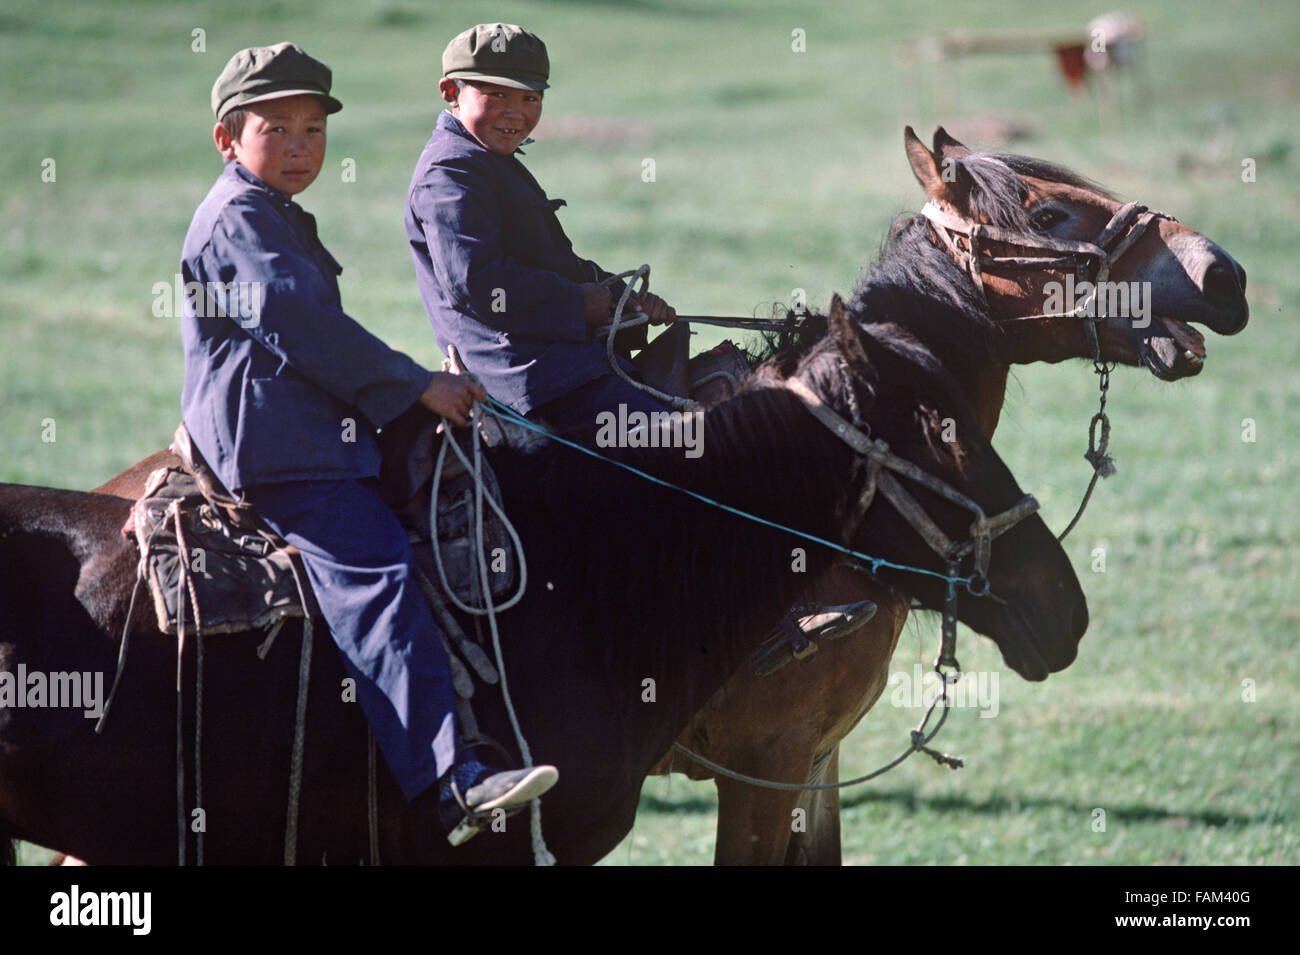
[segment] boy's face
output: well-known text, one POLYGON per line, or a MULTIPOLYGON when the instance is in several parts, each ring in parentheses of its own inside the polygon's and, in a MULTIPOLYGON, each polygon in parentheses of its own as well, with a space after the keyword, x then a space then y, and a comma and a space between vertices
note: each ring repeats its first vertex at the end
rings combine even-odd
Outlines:
POLYGON ((453 105, 455 115, 475 139, 492 152, 502 155, 511 155, 538 124, 542 110, 542 93, 475 81, 466 81, 464 88, 457 94, 454 82, 444 78, 439 85, 444 99, 453 105))
POLYGON ((319 99, 309 95, 298 95, 251 104, 246 107, 246 120, 239 140, 233 140, 220 122, 214 129, 214 140, 224 159, 236 159, 251 172, 272 188, 291 196, 304 191, 315 179, 321 170, 326 146, 326 112, 319 99))

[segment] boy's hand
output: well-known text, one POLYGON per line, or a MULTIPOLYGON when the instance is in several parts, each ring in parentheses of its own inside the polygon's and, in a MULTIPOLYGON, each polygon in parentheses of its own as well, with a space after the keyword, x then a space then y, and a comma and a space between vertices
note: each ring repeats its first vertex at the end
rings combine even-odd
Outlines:
POLYGON ((661 298, 653 293, 649 293, 643 298, 639 299, 634 296, 629 299, 629 305, 635 305, 638 310, 647 314, 652 325, 670 325, 676 320, 676 311, 661 298))
MULTIPOLYGON (((582 285, 584 301, 584 318, 588 326, 600 326, 608 323, 612 316, 615 300, 612 294, 607 287, 592 283, 582 285)), ((657 295, 650 293, 641 299, 634 295, 629 297, 625 310, 625 315, 636 311, 643 312, 649 316, 650 324, 657 325, 671 324, 676 318, 676 311, 657 295)))
POLYGON ((583 296, 584 322, 591 327, 597 327, 608 323, 612 315, 614 300, 607 287, 593 283, 584 283, 581 287, 583 296))
POLYGON ((474 399, 484 400, 487 392, 479 385, 468 380, 465 376, 442 372, 436 372, 433 376, 429 385, 418 401, 432 412, 449 420, 459 427, 467 423, 474 399))

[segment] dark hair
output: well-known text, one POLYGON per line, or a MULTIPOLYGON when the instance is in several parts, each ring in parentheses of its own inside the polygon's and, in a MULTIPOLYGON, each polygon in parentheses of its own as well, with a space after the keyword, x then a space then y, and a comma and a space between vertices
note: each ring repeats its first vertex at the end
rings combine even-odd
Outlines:
MULTIPOLYGON (((454 77, 450 80, 455 84, 458 97, 467 84, 473 86, 477 89, 481 87, 486 81, 454 77)), ((536 90, 528 92, 534 92, 541 98, 543 91, 536 90)))
POLYGON ((226 128, 233 141, 239 141, 247 116, 245 107, 235 107, 226 113, 219 123, 226 128))

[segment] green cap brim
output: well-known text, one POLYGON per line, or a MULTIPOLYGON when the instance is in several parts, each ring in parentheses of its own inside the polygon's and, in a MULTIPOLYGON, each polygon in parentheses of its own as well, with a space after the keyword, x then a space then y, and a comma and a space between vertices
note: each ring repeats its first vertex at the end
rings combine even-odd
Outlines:
POLYGON ((236 97, 222 109, 218 121, 233 109, 281 98, 286 98, 299 95, 308 95, 322 101, 327 115, 339 112, 342 108, 341 102, 328 94, 322 93, 319 89, 301 88, 292 88, 268 92, 246 98, 236 97))
POLYGON ((544 80, 529 81, 511 77, 489 75, 463 70, 458 70, 447 74, 444 78, 470 80, 495 84, 521 90, 541 91, 549 88, 549 84, 544 80))

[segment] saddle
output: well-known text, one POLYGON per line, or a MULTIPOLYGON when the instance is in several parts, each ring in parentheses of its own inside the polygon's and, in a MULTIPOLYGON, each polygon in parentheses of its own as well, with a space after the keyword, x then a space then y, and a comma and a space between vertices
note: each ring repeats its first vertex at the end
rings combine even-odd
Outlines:
POLYGON ((645 382, 669 394, 688 396, 702 406, 716 404, 732 396, 738 390, 741 379, 751 370, 744 352, 731 341, 725 340, 713 348, 691 358, 687 358, 690 339, 689 325, 685 322, 679 322, 668 328, 641 350, 632 361, 645 382))
POLYGON ((175 636, 185 628, 202 634, 235 632, 276 626, 289 617, 302 617, 310 589, 297 552, 257 519, 248 503, 229 494, 193 446, 183 424, 177 429, 171 449, 185 466, 161 468, 152 473, 122 532, 135 538, 141 550, 140 577, 148 584, 160 631, 175 636))
MULTIPOLYGON (((160 630, 175 636, 190 607, 192 628, 199 633, 226 633, 272 626, 285 618, 304 616, 304 600, 315 610, 306 576, 296 573, 297 551, 260 520, 248 502, 229 493, 202 457, 182 423, 176 431, 171 449, 183 464, 153 471, 122 532, 135 538, 141 548, 141 576, 149 586, 160 630)), ((433 579, 445 579, 447 591, 466 604, 480 605, 483 599, 470 539, 473 533, 474 477, 456 455, 449 455, 441 477, 437 510, 430 513, 430 494, 439 440, 466 442, 464 435, 436 436, 437 418, 408 414, 399 418, 391 436, 385 433, 381 494, 408 530, 420 567, 433 579), (435 521, 442 557, 440 574, 429 543, 435 521)), ((516 586, 518 566, 502 519, 489 506, 483 519, 485 551, 497 556, 490 579, 492 595, 499 599, 516 586)), ((500 506, 500 491, 489 464, 481 463, 485 492, 500 506)))

